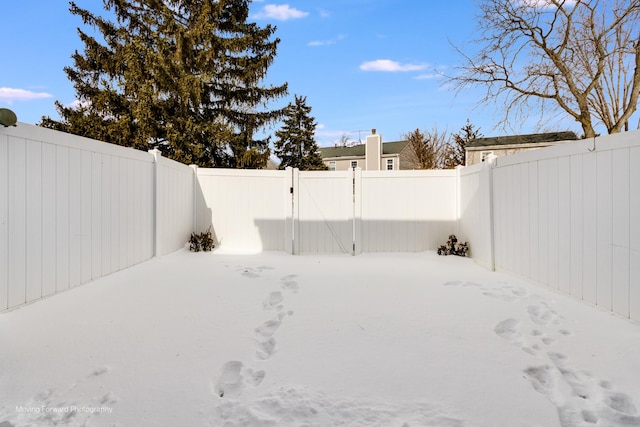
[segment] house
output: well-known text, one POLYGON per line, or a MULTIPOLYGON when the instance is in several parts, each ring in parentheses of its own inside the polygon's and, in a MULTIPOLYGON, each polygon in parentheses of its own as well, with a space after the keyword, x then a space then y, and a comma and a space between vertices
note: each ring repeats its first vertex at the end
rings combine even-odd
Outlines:
POLYGON ((482 162, 488 155, 492 154, 499 157, 513 154, 517 152, 541 148, 559 144, 566 141, 578 140, 578 138, 574 132, 567 131, 563 132, 544 133, 521 135, 478 138, 472 141, 465 146, 466 158, 466 166, 482 162))
POLYGON ((323 161, 327 166, 330 171, 334 171, 347 170, 351 168, 358 167, 364 170, 387 170, 414 169, 410 144, 406 141, 400 141, 383 143, 381 137, 374 128, 371 135, 367 136, 365 144, 361 144, 353 146, 336 147, 323 147, 319 149, 323 161))

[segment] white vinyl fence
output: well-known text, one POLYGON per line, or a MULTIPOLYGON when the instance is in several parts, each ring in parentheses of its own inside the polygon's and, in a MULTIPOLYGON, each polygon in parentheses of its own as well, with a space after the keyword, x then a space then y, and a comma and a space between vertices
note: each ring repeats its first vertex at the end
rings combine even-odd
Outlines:
POLYGON ((185 244, 193 227, 193 171, 187 166, 159 157, 157 162, 152 154, 20 123, 15 127, 0 129, 0 311, 18 306, 87 282, 179 248, 185 244))
POLYGON ((322 172, 197 169, 161 157, 160 152, 141 152, 21 123, 16 128, 0 128, 0 311, 64 290, 183 247, 192 231, 204 232, 210 226, 217 244, 226 250, 246 253, 273 250, 297 254, 435 250, 451 233, 470 243, 471 255, 480 265, 513 273, 640 322, 640 130, 521 153, 453 171, 350 171, 322 172))
POLYGON ((479 263, 521 276, 634 320, 640 321, 640 131, 635 131, 564 144, 496 159, 494 168, 488 164, 461 170, 461 206, 460 233, 471 241, 472 255, 479 263), (487 230, 493 229, 495 262, 491 250, 487 251, 487 230), (485 213, 493 210, 492 221, 485 213), (486 203, 492 197, 493 203, 486 203))
POLYGON ((211 226, 216 239, 225 250, 240 252, 259 252, 263 250, 283 250, 291 254, 334 253, 357 254, 363 252, 398 251, 414 252, 434 249, 456 231, 456 171, 396 171, 370 172, 357 170, 328 172, 316 171, 300 171, 290 168, 284 171, 264 171, 209 169, 197 169, 201 193, 197 207, 198 217, 197 228, 203 230, 211 226))

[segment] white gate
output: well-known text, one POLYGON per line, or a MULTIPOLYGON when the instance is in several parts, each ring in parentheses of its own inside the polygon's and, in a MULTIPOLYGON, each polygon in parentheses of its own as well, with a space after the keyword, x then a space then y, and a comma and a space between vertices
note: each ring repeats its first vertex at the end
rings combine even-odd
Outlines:
POLYGON ((318 253, 343 253, 354 254, 355 248, 355 229, 354 220, 355 216, 354 171, 338 171, 330 173, 318 171, 299 171, 294 168, 292 177, 293 183, 293 250, 293 254, 318 253))

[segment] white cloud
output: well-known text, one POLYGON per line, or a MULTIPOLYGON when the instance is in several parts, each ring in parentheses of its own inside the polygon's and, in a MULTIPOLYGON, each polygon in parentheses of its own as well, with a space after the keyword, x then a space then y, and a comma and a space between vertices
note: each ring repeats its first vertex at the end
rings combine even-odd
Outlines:
POLYGON ((343 35, 338 35, 338 36, 332 39, 326 40, 318 40, 309 42, 308 45, 312 47, 323 46, 333 45, 340 41, 344 39, 346 37, 343 35))
POLYGON ((394 61, 386 59, 377 60, 365 62, 360 65, 360 69, 364 71, 391 72, 401 72, 418 71, 426 69, 429 66, 425 64, 404 64, 394 61))
POLYGON ((0 101, 9 103, 10 104, 14 101, 25 101, 37 99, 50 98, 54 96, 45 92, 33 92, 28 90, 12 88, 4 87, 0 87, 0 101))
POLYGON ((287 4, 279 5, 271 4, 267 4, 257 13, 253 17, 256 19, 273 19, 281 21, 286 21, 292 19, 298 19, 303 18, 309 15, 309 13, 291 7, 287 4))

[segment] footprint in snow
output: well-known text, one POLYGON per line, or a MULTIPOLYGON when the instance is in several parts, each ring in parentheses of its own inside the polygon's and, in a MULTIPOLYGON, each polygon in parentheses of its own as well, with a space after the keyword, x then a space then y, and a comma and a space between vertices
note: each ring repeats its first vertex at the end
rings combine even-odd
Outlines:
POLYGON ((258 337, 263 339, 270 338, 281 325, 283 318, 287 315, 284 313, 279 313, 277 317, 273 319, 269 320, 265 322, 260 326, 255 329, 255 332, 258 337))
MULTIPOLYGON (((278 291, 275 291, 270 293, 268 297, 263 301, 263 309, 265 310, 269 310, 275 308, 279 307, 277 306, 284 300, 282 293, 278 291)), ((281 306, 280 306, 281 309, 283 307, 281 306)))
POLYGON ((443 284, 445 286, 457 286, 462 284, 462 281, 449 281, 443 284))
POLYGON ((544 395, 557 407, 559 419, 562 426, 578 426, 594 424, 601 425, 619 425, 640 426, 640 419, 637 408, 629 395, 612 390, 612 385, 607 381, 599 380, 587 371, 575 369, 568 360, 567 356, 561 353, 549 352, 547 354, 553 365, 534 366, 527 368, 525 372, 535 390, 544 395))
POLYGON ((256 358, 260 360, 265 360, 271 357, 271 355, 275 352, 276 342, 275 338, 271 337, 265 341, 256 341, 256 358))
POLYGON ((561 316, 545 302, 541 302, 539 305, 531 305, 527 307, 527 310, 531 321, 541 326, 546 326, 550 324, 558 324, 561 316))
POLYGON ((257 271, 251 268, 243 268, 242 271, 241 275, 248 278, 259 278, 260 276, 257 271))
POLYGON ((224 364, 219 373, 214 385, 214 393, 220 397, 238 397, 244 388, 245 382, 253 386, 257 386, 261 383, 265 376, 265 371, 254 371, 249 368, 244 368, 243 362, 237 361, 229 361, 224 364))
POLYGON ((443 286, 460 286, 460 285, 464 287, 478 287, 482 288, 483 287, 479 284, 472 282, 468 282, 457 280, 453 280, 455 281, 449 281, 444 283, 443 286))
POLYGON ((293 280, 298 276, 294 274, 293 274, 282 277, 281 280, 280 278, 282 288, 289 290, 296 291, 299 287, 298 283, 297 282, 293 280))
POLYGON ((521 331, 521 323, 516 319, 511 318, 499 322, 494 328, 494 333, 511 344, 520 346, 523 351, 530 354, 535 355, 536 351, 540 349, 539 346, 535 345, 530 346, 526 341, 521 331))

